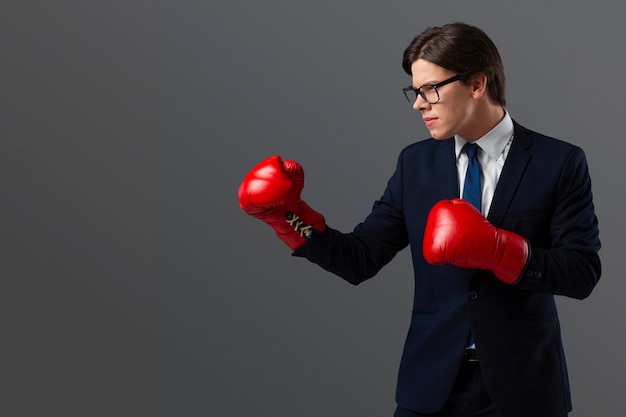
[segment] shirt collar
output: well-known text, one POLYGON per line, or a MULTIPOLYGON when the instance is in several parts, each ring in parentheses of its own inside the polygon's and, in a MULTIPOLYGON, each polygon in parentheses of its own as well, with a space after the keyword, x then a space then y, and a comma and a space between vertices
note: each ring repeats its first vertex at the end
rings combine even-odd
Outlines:
MULTIPOLYGON (((507 110, 504 109, 505 114, 503 119, 489 132, 475 142, 492 160, 496 160, 502 153, 506 145, 512 137, 514 132, 513 122, 507 110)), ((455 151, 457 160, 463 148, 468 141, 457 135, 455 135, 455 151)))

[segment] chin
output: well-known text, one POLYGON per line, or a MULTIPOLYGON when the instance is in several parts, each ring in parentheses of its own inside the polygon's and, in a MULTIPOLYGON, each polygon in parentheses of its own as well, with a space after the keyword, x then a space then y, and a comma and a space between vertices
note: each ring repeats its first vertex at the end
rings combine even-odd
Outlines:
POLYGON ((439 133, 431 131, 430 132, 431 136, 433 139, 440 140, 444 140, 450 137, 450 135, 443 135, 439 133))

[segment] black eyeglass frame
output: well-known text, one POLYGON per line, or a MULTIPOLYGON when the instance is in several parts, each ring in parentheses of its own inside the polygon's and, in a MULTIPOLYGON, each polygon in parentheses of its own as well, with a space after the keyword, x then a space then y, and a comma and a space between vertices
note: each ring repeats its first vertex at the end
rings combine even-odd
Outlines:
POLYGON ((440 100, 440 96, 438 90, 438 88, 451 83, 462 79, 467 77, 471 73, 464 73, 462 74, 458 74, 452 77, 435 84, 430 85, 428 84, 423 85, 417 88, 410 86, 403 88, 402 90, 409 103, 413 104, 415 100, 412 101, 407 92, 413 90, 416 94, 416 98, 417 100, 417 95, 421 96, 427 103, 432 104, 437 104, 440 100), (437 100, 433 102, 429 101, 425 95, 421 90, 424 87, 430 87, 434 90, 437 95, 437 100))

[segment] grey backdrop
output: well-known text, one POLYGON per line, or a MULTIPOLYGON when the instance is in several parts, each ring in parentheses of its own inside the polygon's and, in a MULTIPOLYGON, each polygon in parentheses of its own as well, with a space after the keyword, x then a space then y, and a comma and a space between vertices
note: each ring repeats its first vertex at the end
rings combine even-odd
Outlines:
POLYGON ((400 69, 401 53, 412 37, 426 27, 458 20, 482 26, 500 48, 507 71, 509 111, 521 124, 582 146, 588 155, 601 231, 604 274, 595 292, 585 302, 558 298, 574 401, 573 417, 622 417, 625 365, 623 252, 620 243, 624 234, 623 41, 625 35, 620 4, 599 0, 584 6, 563 2, 454 2, 323 0, 314 1, 58 1, 5 1, 0 8, 1 85, 0 94, 0 414, 8 416, 392 416, 396 373, 410 312, 413 275, 406 250, 374 279, 356 288, 291 254, 266 225, 246 216, 237 205, 236 191, 247 170, 272 153, 300 161, 308 175, 303 197, 326 216, 329 225, 347 232, 363 219, 382 192, 401 148, 428 135, 399 90, 411 81, 400 69))

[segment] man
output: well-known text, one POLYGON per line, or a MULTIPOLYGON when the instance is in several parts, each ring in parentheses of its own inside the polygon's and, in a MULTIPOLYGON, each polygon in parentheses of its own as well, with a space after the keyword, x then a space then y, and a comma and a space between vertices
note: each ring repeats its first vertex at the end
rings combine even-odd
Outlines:
POLYGON ((411 322, 398 374, 396 417, 442 416, 565 417, 572 407, 554 294, 582 299, 588 296, 600 278, 599 239, 586 160, 580 148, 526 129, 512 119, 505 108, 503 65, 496 47, 482 30, 460 22, 427 29, 413 40, 404 52, 403 67, 412 78, 412 85, 403 91, 421 115, 432 137, 406 147, 399 156, 397 166, 381 198, 375 202, 371 214, 350 233, 342 233, 326 225, 324 217, 299 198, 305 182, 302 167, 295 161, 284 161, 278 156, 267 158, 246 175, 239 190, 239 205, 249 214, 268 223, 297 256, 304 257, 356 285, 373 276, 401 250, 410 245, 415 275, 415 291, 411 322))

